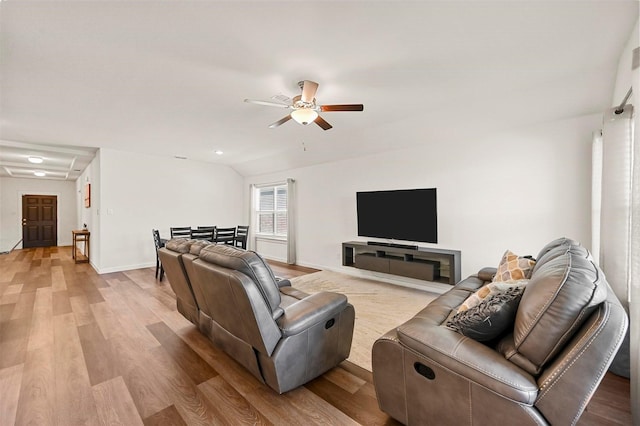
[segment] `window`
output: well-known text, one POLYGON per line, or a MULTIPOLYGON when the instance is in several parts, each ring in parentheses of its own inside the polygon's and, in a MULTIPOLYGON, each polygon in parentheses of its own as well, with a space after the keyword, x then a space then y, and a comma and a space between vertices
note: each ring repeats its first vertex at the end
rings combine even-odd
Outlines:
POLYGON ((288 221, 287 206, 288 197, 287 196, 287 185, 279 185, 277 186, 259 188, 257 195, 258 197, 257 207, 258 205, 257 215, 258 233, 264 235, 287 236, 288 221))

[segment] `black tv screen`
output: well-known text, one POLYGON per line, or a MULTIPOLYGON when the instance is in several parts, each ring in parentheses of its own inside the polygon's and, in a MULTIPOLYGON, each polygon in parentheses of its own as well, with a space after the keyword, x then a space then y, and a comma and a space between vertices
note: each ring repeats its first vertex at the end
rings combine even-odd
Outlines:
POLYGON ((357 192, 357 212, 358 236, 433 243, 437 243, 437 206, 436 187, 426 189, 418 189, 379 191, 357 192))

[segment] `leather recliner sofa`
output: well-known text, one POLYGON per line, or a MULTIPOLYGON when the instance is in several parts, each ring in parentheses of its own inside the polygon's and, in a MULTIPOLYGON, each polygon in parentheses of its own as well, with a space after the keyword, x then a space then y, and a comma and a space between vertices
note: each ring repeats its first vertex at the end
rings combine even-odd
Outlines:
POLYGON ((301 385, 331 369, 347 358, 350 352, 356 311, 343 294, 324 292, 309 295, 292 287, 288 280, 277 281, 270 268, 257 253, 230 246, 182 240, 175 243, 171 240, 159 253, 167 275, 177 297, 177 309, 195 324, 216 345, 244 366, 257 378, 279 393, 284 393, 301 385), (196 311, 197 320, 192 320, 196 311))
POLYGON ((193 260, 197 259, 199 253, 202 247, 211 243, 201 240, 190 240, 182 238, 177 238, 168 241, 163 248, 158 249, 158 255, 165 272, 169 280, 170 285, 176 296, 177 309, 183 316, 196 325, 199 325, 200 319, 200 310, 187 270, 191 268, 193 260))
POLYGON ((469 295, 492 280, 497 268, 485 268, 476 275, 467 278, 439 297, 411 319, 378 339, 371 350, 374 382, 380 408, 404 424, 463 425, 517 424, 522 425, 568 425, 576 423, 607 370, 623 339, 628 325, 628 319, 625 311, 587 250, 574 241, 563 238, 550 243, 541 250, 518 306, 512 330, 490 343, 482 343, 446 327, 446 322, 469 295))

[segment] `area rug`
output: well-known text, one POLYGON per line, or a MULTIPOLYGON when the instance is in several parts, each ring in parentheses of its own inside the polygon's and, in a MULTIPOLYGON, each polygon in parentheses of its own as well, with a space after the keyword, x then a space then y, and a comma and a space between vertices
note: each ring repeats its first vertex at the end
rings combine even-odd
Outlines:
POLYGON ((439 295, 430 292, 414 289, 329 271, 321 271, 291 279, 292 286, 310 294, 322 291, 329 291, 345 294, 355 309, 355 323, 352 347, 348 360, 353 363, 371 372, 371 351, 373 344, 377 338, 408 320, 439 295))

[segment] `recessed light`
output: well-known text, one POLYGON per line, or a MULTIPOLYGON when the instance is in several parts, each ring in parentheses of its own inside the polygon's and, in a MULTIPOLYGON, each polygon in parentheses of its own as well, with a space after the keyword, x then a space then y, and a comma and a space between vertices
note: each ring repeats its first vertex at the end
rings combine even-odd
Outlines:
POLYGON ((215 153, 217 155, 223 155, 223 151, 219 150, 216 150, 215 153))
POLYGON ((38 171, 34 172, 34 175, 39 177, 43 177, 47 174, 46 173, 41 171, 38 171))
POLYGON ((43 158, 41 157, 34 156, 30 156, 29 158, 28 156, 28 161, 35 164, 39 164, 43 162, 43 158))

